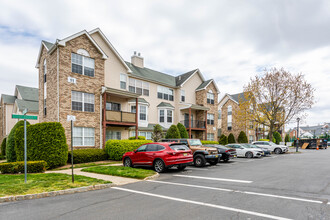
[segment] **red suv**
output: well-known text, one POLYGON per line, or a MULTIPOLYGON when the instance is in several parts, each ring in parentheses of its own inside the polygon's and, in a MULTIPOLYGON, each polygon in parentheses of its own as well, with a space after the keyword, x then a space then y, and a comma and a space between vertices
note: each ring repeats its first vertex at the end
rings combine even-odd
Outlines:
POLYGON ((188 164, 189 165, 193 163, 193 156, 192 152, 185 144, 175 143, 150 143, 139 146, 141 147, 132 152, 128 152, 123 155, 123 165, 127 167, 140 166, 148 166, 153 167, 156 172, 164 172, 168 168, 176 166, 180 170, 184 170, 188 164))

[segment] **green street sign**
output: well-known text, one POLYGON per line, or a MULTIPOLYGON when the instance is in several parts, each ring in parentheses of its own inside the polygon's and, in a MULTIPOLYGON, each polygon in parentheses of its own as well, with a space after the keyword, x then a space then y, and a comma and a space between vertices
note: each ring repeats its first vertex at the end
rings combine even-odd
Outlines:
POLYGON ((38 116, 28 115, 22 115, 12 114, 12 118, 15 119, 22 119, 33 120, 37 120, 38 118, 38 116))

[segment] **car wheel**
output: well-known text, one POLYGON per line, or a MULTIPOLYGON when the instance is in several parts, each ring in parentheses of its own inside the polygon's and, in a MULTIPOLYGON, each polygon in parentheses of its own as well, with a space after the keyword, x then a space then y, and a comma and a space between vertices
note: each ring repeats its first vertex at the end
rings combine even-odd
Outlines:
POLYGON ((209 163, 212 165, 216 165, 218 162, 218 160, 214 161, 210 161, 209 163))
POLYGON ((206 163, 206 161, 204 157, 205 156, 200 155, 196 155, 198 156, 195 156, 194 161, 194 165, 197 167, 204 167, 206 163))
POLYGON ((274 151, 275 154, 281 154, 282 152, 283 151, 279 148, 276 148, 274 151))
POLYGON ((246 158, 253 158, 253 153, 252 152, 248 152, 245 154, 246 158))
POLYGON ((182 171, 187 167, 184 165, 179 165, 178 168, 178 170, 182 171))
POLYGON ((127 157, 127 158, 124 159, 124 161, 123 165, 126 167, 132 167, 132 163, 131 159, 127 157))
POLYGON ((165 165, 163 161, 159 159, 158 159, 154 161, 154 163, 153 167, 156 172, 161 173, 165 171, 165 165))
POLYGON ((227 157, 225 160, 224 158, 224 162, 227 162, 225 163, 229 162, 229 160, 227 157))

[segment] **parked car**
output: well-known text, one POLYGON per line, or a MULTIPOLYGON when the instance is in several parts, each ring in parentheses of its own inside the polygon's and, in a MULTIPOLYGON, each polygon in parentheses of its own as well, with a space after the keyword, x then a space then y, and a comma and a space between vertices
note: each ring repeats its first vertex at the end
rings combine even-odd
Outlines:
POLYGON ((244 145, 249 148, 261 149, 264 153, 263 156, 265 156, 269 155, 270 156, 271 155, 271 151, 270 150, 266 148, 260 147, 256 145, 245 143, 244 145))
POLYGON ((165 171, 168 168, 172 167, 176 167, 180 170, 184 170, 187 165, 193 164, 193 156, 192 152, 185 144, 177 143, 149 143, 141 145, 138 149, 131 152, 125 153, 122 158, 124 166, 128 167, 139 166, 148 166, 153 167, 155 171, 160 173, 165 171))
POLYGON ((229 144, 225 146, 227 146, 236 149, 238 158, 239 157, 244 157, 248 158, 261 157, 263 153, 263 151, 261 149, 249 148, 245 146, 242 144, 229 144))
POLYGON ((218 153, 221 154, 220 160, 224 160, 222 161, 227 162, 231 159, 233 159, 237 158, 237 154, 236 149, 231 148, 223 145, 215 144, 207 144, 203 146, 209 147, 213 147, 218 149, 218 153))
POLYGON ((256 141, 251 144, 253 144, 259 147, 266 148, 270 150, 276 154, 280 154, 283 153, 288 152, 288 147, 283 145, 278 145, 272 142, 268 141, 256 141))
POLYGON ((191 149, 193 153, 194 165, 197 167, 202 167, 206 165, 206 161, 212 165, 216 165, 218 162, 221 156, 218 152, 217 148, 211 147, 204 147, 199 139, 163 139, 162 142, 176 142, 185 144, 191 149))

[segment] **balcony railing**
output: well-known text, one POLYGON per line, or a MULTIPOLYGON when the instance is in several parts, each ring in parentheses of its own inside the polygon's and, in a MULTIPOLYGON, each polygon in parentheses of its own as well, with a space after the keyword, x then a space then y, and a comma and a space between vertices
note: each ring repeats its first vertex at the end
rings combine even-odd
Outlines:
MULTIPOLYGON (((197 120, 191 120, 191 128, 198 128, 205 129, 205 121, 197 120)), ((189 128, 189 120, 185 120, 181 121, 182 124, 187 128, 189 128)))
POLYGON ((136 113, 127 112, 121 111, 115 111, 107 110, 106 113, 106 120, 108 121, 121 122, 132 123, 136 123, 136 113))

